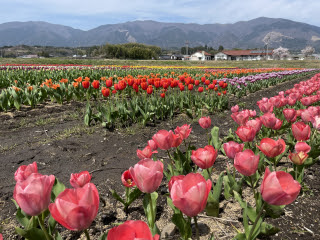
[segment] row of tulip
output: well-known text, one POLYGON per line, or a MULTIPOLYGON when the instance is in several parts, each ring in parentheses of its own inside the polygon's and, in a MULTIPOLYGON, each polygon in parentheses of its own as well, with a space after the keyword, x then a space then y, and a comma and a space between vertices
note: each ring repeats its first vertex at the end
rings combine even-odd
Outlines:
MULTIPOLYGON (((202 148, 196 148, 186 142, 192 130, 191 126, 186 124, 172 131, 160 130, 149 141, 143 150, 137 150, 137 156, 141 159, 138 163, 123 173, 121 180, 126 189, 124 200, 113 190, 112 195, 123 204, 125 212, 134 201, 144 194, 144 205, 147 223, 140 221, 128 221, 103 234, 99 239, 159 239, 159 230, 156 223, 156 206, 158 195, 157 190, 165 176, 168 183, 168 204, 173 210, 172 221, 177 227, 182 239, 191 239, 191 217, 197 229, 197 215, 205 210, 208 216, 218 216, 222 189, 224 189, 224 198, 235 198, 243 209, 243 219, 244 233, 238 233, 234 238, 251 240, 262 234, 276 233, 277 228, 263 221, 267 215, 276 217, 283 208, 294 201, 300 193, 303 177, 304 168, 313 164, 319 157, 320 108, 318 103, 320 99, 320 73, 309 80, 298 84, 293 88, 270 99, 264 98, 257 103, 262 113, 260 117, 252 110, 240 110, 237 105, 232 108, 232 117, 238 125, 235 135, 231 130, 222 146, 219 137, 219 129, 214 127, 208 140, 208 145, 202 148), (211 181, 212 168, 220 151, 233 161, 233 169, 229 167, 219 177, 215 184, 211 181), (256 205, 250 206, 242 197, 242 191, 245 186, 251 187, 256 205), (160 161, 153 155, 159 151, 168 151, 167 171, 164 171, 164 162, 160 161), (278 165, 283 158, 291 159, 293 166, 293 171, 278 165), (288 133, 284 140, 278 137, 288 133), (289 104, 293 109, 286 109, 289 104), (237 173, 241 178, 235 178, 237 173), (260 183, 260 192, 257 188, 260 183)), ((17 219, 26 228, 22 229, 17 228, 18 233, 31 239, 62 239, 55 227, 57 222, 68 229, 75 231, 84 230, 87 239, 91 239, 87 230, 98 213, 99 195, 88 171, 71 175, 70 182, 73 189, 67 189, 53 176, 45 176, 38 173, 36 163, 26 166, 21 166, 15 174, 16 184, 14 195, 18 208, 17 219), (43 223, 44 219, 48 220, 48 230, 43 223), (42 230, 36 228, 39 224, 42 230)), ((211 118, 203 117, 198 120, 201 127, 208 130, 211 126, 211 118)), ((196 239, 200 238, 197 230, 196 239)), ((213 234, 209 239, 214 239, 213 234)))

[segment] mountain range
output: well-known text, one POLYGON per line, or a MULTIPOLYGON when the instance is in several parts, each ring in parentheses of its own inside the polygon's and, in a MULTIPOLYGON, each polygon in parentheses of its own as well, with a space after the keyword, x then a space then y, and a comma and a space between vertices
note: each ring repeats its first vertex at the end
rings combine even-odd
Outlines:
POLYGON ((185 46, 187 41, 190 47, 199 46, 199 45, 217 48, 221 45, 226 49, 240 48, 243 49, 262 48, 266 46, 263 40, 271 31, 276 37, 268 42, 268 48, 276 48, 280 46, 288 48, 292 50, 300 50, 309 45, 314 47, 320 51, 320 27, 315 26, 308 24, 285 19, 260 17, 249 21, 242 21, 231 24, 203 24, 167 23, 148 20, 144 21, 135 21, 123 23, 102 25, 96 28, 86 31, 66 26, 39 21, 19 22, 9 22, 0 24, 0 46, 8 46, 25 45, 34 46, 81 47, 97 45, 102 45, 107 43, 116 44, 135 42, 158 46, 165 49, 185 46))

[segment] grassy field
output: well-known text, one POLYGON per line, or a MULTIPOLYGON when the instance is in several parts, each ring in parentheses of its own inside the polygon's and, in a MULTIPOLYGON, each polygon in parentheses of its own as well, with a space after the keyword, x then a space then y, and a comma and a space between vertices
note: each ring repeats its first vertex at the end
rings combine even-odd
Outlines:
POLYGON ((280 60, 258 61, 208 61, 204 62, 198 61, 181 61, 145 60, 129 60, 107 59, 84 59, 62 58, 38 58, 32 59, 10 58, 0 58, 0 64, 8 64, 6 63, 15 64, 67 64, 90 65, 128 65, 133 66, 138 65, 142 66, 146 65, 148 66, 152 65, 159 66, 197 66, 220 67, 227 67, 250 68, 271 68, 275 67, 298 68, 320 68, 320 60, 280 60))

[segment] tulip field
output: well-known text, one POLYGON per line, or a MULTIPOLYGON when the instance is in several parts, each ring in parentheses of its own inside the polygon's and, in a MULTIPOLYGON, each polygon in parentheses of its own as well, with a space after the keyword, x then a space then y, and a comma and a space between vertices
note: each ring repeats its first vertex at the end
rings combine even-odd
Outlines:
POLYGON ((68 65, 5 64, 0 66, 0 163, 0 239, 61 240, 90 239, 105 240, 163 239, 204 240, 234 239, 243 240, 266 239, 320 239, 320 104, 320 70, 296 68, 232 68, 160 66, 68 65))

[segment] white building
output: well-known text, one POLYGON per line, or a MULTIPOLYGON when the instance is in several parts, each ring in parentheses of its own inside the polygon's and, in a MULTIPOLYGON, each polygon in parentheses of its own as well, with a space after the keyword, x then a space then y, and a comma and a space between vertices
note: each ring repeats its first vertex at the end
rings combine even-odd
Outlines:
POLYGON ((272 55, 273 49, 268 50, 268 53, 266 53, 266 50, 261 50, 257 49, 259 50, 235 50, 223 51, 216 54, 215 55, 215 60, 231 60, 242 61, 242 60, 246 61, 250 61, 266 59, 270 60, 272 59, 272 55))
POLYGON ((189 58, 189 60, 198 61, 204 61, 211 60, 211 54, 208 53, 204 51, 200 51, 193 53, 189 58))

